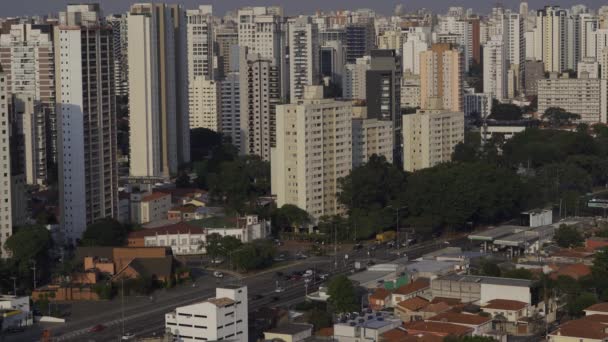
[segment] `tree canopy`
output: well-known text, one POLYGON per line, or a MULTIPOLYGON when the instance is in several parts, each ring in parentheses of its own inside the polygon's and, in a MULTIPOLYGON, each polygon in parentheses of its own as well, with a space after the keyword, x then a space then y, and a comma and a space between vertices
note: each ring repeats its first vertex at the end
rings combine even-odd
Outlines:
POLYGON ((88 226, 82 236, 81 245, 86 246, 123 246, 126 240, 129 230, 127 226, 123 225, 116 220, 107 218, 98 221, 88 226))
POLYGON ((575 227, 562 224, 556 231, 554 235, 554 241, 561 247, 566 248, 582 246, 584 241, 584 237, 582 235, 575 227))
POLYGON ((578 114, 568 112, 562 108, 558 107, 551 107, 546 109, 542 115, 542 119, 549 122, 552 127, 561 127, 570 125, 576 120, 580 120, 581 116, 578 114))
POLYGON ((500 103, 495 100, 492 106, 491 112, 487 119, 502 121, 509 121, 520 120, 522 117, 522 112, 521 108, 513 104, 506 104, 500 103))
POLYGON ((358 300, 356 296, 355 289, 350 279, 349 279, 344 275, 338 275, 331 279, 328 287, 329 303, 335 308, 336 312, 341 313, 352 312, 358 310, 358 300))

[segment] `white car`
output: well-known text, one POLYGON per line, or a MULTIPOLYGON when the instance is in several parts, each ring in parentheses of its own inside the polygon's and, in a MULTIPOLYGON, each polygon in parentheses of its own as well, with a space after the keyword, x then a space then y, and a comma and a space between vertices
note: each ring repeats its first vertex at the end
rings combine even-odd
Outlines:
POLYGON ((220 264, 224 262, 224 260, 222 259, 212 259, 211 262, 213 264, 220 264))
POLYGON ((282 287, 277 287, 275 290, 276 293, 280 293, 285 291, 286 290, 282 287))
POLYGON ((213 274, 214 277, 218 278, 222 278, 224 277, 223 273, 219 271, 215 271, 213 274))
POLYGON ((135 335, 132 333, 128 332, 124 334, 121 338, 122 341, 129 341, 133 339, 134 339, 135 335))

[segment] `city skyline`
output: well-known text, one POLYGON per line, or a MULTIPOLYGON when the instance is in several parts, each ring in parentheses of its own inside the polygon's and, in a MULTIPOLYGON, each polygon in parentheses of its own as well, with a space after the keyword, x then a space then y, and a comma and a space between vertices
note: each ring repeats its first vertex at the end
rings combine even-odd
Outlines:
MULTIPOLYGON (((279 1, 257 1, 253 4, 245 0, 231 0, 227 1, 215 0, 204 1, 194 0, 177 0, 167 3, 174 3, 183 5, 187 8, 195 8, 201 5, 213 5, 214 15, 223 15, 227 11, 236 10, 241 7, 256 6, 282 6, 287 15, 295 15, 307 13, 313 13, 317 10, 332 10, 366 8, 372 9, 381 14, 391 14, 396 4, 402 4, 405 12, 425 8, 442 14, 450 7, 459 7, 472 8, 474 12, 487 13, 499 2, 506 8, 518 9, 521 2, 517 0, 491 1, 485 2, 480 6, 478 1, 472 0, 449 1, 445 0, 433 1, 430 7, 428 1, 421 0, 399 1, 379 1, 373 2, 361 0, 348 1, 344 0, 332 1, 328 8, 326 0, 311 0, 303 2, 293 1, 286 3, 279 1)), ((12 16, 40 15, 57 13, 68 4, 75 3, 99 3, 105 14, 122 13, 127 12, 130 6, 135 3, 141 3, 146 1, 130 0, 126 1, 120 0, 100 0, 96 1, 86 0, 81 1, 63 0, 50 1, 40 0, 26 0, 24 1, 7 3, 3 8, 3 16, 12 16)), ((548 5, 555 5, 567 8, 573 5, 582 4, 592 8, 598 8, 606 3, 599 0, 588 0, 584 1, 572 0, 556 0, 549 3, 542 0, 529 0, 529 9, 538 9, 548 5)))

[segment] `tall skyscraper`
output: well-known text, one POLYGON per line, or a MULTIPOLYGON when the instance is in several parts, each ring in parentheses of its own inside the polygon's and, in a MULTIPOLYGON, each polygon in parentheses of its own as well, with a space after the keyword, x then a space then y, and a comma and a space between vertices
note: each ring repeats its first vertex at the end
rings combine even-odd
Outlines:
POLYGON ((118 185, 116 123, 116 112, 113 77, 113 37, 111 27, 101 21, 101 12, 98 5, 68 5, 67 10, 61 14, 60 25, 55 26, 55 43, 57 106, 59 133, 58 142, 60 211, 62 228, 67 240, 73 242, 81 237, 87 225, 104 218, 118 216, 118 185))
POLYGON ((274 59, 256 54, 250 54, 245 51, 249 49, 241 47, 240 56, 241 63, 239 68, 240 82, 240 117, 241 143, 240 150, 241 154, 256 155, 265 160, 270 160, 271 147, 275 146, 276 105, 280 102, 281 96, 280 88, 281 84, 280 69, 274 59))
POLYGON ((128 52, 127 29, 127 14, 118 14, 116 15, 108 16, 106 19, 108 23, 112 26, 113 38, 113 49, 114 71, 114 84, 116 96, 128 96, 128 52))
POLYGON ((27 106, 19 106, 22 114, 28 116, 18 119, 27 125, 21 127, 25 130, 22 132, 26 146, 25 157, 28 161, 27 165, 26 180, 28 184, 45 184, 47 180, 47 166, 57 163, 57 128, 55 108, 54 60, 52 26, 48 25, 16 24, 7 27, 0 35, 0 62, 5 73, 8 94, 19 94, 19 99, 29 103, 27 106))
POLYGON ((375 44, 375 29, 373 21, 366 21, 359 23, 348 24, 346 27, 345 37, 346 41, 346 57, 347 63, 356 63, 356 60, 364 56, 369 55, 375 44))
POLYGON ((367 72, 366 81, 367 117, 385 121, 391 121, 393 128, 393 136, 394 150, 393 160, 399 163, 401 159, 401 102, 400 98, 401 94, 401 79, 402 75, 401 56, 397 55, 395 50, 372 50, 371 55, 371 63, 370 68, 367 72))
POLYGON ((363 57, 358 58, 354 64, 346 64, 342 83, 343 91, 343 98, 348 99, 366 100, 366 83, 367 71, 370 69, 371 59, 368 55, 363 57))
POLYGON ((196 76, 190 85, 190 129, 197 128, 205 128, 216 132, 220 132, 220 118, 221 112, 220 87, 219 82, 208 79, 202 76, 196 76))
MULTIPOLYGON (((233 47, 238 45, 238 31, 236 26, 225 25, 221 26, 214 30, 216 47, 215 48, 217 57, 218 79, 223 80, 231 72, 230 67, 232 56, 233 47)), ((238 57, 236 63, 238 65, 238 57)))
POLYGON ((240 103, 240 76, 238 71, 228 73, 222 81, 220 81, 220 130, 224 138, 227 138, 235 147, 240 148, 241 146, 240 103))
POLYGON ((332 84, 341 86, 343 81, 345 62, 345 49, 340 41, 328 41, 321 47, 319 69, 320 67, 320 73, 323 78, 329 78, 332 84))
POLYGON ((277 145, 272 150, 271 168, 272 180, 272 193, 277 195, 277 205, 292 204, 306 211, 316 220, 323 216, 329 216, 342 213, 343 209, 338 200, 339 187, 338 179, 347 175, 352 170, 352 102, 323 99, 323 86, 306 86, 304 98, 296 103, 277 106, 277 145))
POLYGON ((540 38, 539 42, 541 45, 542 60, 545 65, 545 71, 552 72, 561 72, 567 69, 568 63, 568 36, 567 32, 568 24, 568 11, 555 6, 548 6, 537 12, 537 25, 536 29, 540 38))
POLYGON ((506 49, 501 36, 496 36, 485 44, 483 52, 483 92, 492 96, 497 100, 501 101, 507 98, 507 68, 506 49))
POLYGON ((25 223, 26 215, 25 184, 23 146, 23 136, 20 132, 18 125, 15 121, 15 113, 11 111, 12 106, 11 104, 12 100, 8 90, 8 75, 0 70, 0 181, 1 186, 0 197, 0 258, 6 258, 10 256, 4 245, 13 232, 14 227, 25 223))
POLYGON ((413 35, 409 36, 403 47, 403 73, 409 72, 418 75, 420 72, 420 53, 428 49, 428 45, 427 41, 423 40, 420 35, 413 35))
POLYGON ((421 53, 420 62, 421 109, 426 109, 430 104, 430 98, 434 97, 440 98, 444 109, 456 112, 461 112, 463 108, 463 104, 462 100, 463 94, 462 75, 463 71, 462 64, 463 62, 461 53, 449 44, 433 44, 429 50, 421 53))
POLYGON ((135 177, 169 177, 178 173, 178 166, 190 160, 189 129, 189 114, 185 14, 180 5, 168 5, 162 4, 136 4, 132 6, 128 18, 129 90, 130 122, 130 176, 135 177))
MULTIPOLYGON (((198 9, 192 10, 187 10, 186 14, 187 18, 187 41, 188 63, 188 82, 191 84, 197 76, 209 79, 214 79, 214 68, 213 64, 214 54, 213 32, 212 11, 212 7, 208 5, 201 5, 198 9)), ((192 90, 190 87, 190 96, 192 97, 192 90)), ((189 110, 192 112, 192 104, 189 110)), ((192 103, 192 98, 189 99, 192 103)))
POLYGON ((299 17, 289 23, 289 55, 290 61, 289 65, 290 73, 290 99, 292 103, 303 96, 305 86, 310 85, 315 85, 319 83, 319 57, 320 51, 317 25, 313 23, 311 17, 299 17))

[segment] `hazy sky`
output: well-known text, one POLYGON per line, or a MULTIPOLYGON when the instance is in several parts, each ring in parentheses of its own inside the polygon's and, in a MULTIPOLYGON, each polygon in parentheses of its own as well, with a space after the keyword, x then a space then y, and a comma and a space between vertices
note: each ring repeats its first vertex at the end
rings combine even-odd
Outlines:
MULTIPOLYGON (((403 3, 405 10, 410 10, 425 7, 442 12, 449 6, 462 6, 472 8, 480 13, 485 13, 497 2, 489 0, 409 0, 405 1, 393 0, 288 0, 281 1, 275 0, 262 1, 258 0, 210 0, 206 1, 196 0, 165 0, 169 3, 182 3, 188 8, 194 8, 201 4, 213 4, 215 15, 221 15, 227 10, 235 9, 241 6, 264 5, 282 5, 288 14, 311 13, 318 9, 328 10, 337 9, 371 8, 381 13, 389 14, 397 3, 403 3)), ((67 3, 90 2, 100 2, 105 14, 125 12, 130 4, 136 2, 147 2, 143 0, 101 0, 95 1, 85 0, 81 1, 75 0, 0 0, 0 16, 10 16, 40 14, 54 13, 64 9, 67 3)), ((540 8, 547 4, 554 4, 568 7, 574 4, 585 4, 592 8, 607 4, 606 0, 529 0, 530 8, 540 8)), ((512 0, 502 0, 502 4, 508 8, 518 8, 520 1, 512 0)))

